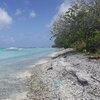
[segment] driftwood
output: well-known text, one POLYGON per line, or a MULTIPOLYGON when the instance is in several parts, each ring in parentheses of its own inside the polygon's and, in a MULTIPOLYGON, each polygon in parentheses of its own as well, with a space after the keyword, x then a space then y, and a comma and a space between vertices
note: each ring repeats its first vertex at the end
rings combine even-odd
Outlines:
POLYGON ((100 56, 91 56, 87 58, 92 59, 96 59, 96 60, 100 59, 100 56))

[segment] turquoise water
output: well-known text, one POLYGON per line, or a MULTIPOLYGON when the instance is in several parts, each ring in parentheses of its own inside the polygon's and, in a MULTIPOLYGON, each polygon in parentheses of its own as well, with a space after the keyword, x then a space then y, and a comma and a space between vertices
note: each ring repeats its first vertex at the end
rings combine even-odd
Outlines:
POLYGON ((55 51, 55 49, 49 48, 26 48, 21 49, 0 49, 0 100, 6 100, 6 98, 8 98, 15 93, 19 93, 23 91, 25 86, 25 81, 22 80, 17 78, 17 75, 20 73, 22 73, 28 70, 30 70, 32 65, 40 59, 45 58, 47 58, 47 55, 55 51))

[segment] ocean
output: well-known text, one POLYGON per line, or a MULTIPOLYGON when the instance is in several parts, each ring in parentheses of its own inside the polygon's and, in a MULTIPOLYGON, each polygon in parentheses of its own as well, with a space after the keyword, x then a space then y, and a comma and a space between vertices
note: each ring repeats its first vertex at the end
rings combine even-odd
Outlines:
POLYGON ((48 56, 46 56, 55 51, 57 51, 55 49, 51 48, 8 48, 6 49, 0 49, 0 100, 18 100, 15 97, 19 94, 23 92, 24 90, 25 92, 26 80, 25 81, 24 77, 27 73, 27 71, 31 69, 33 64, 34 64, 41 59, 46 58, 48 58, 48 56))

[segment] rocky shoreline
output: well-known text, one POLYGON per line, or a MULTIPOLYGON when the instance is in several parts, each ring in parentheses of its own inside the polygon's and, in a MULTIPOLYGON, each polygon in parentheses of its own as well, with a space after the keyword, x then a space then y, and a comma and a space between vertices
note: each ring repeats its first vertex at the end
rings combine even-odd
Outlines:
POLYGON ((29 92, 27 96, 28 96, 28 100, 100 100, 100 60, 89 60, 87 56, 78 53, 74 53, 70 52, 63 55, 61 54, 62 55, 54 58, 56 59, 52 59, 45 61, 43 62, 45 63, 41 63, 34 65, 32 71, 31 69, 31 74, 32 74, 29 80, 28 81, 29 92))

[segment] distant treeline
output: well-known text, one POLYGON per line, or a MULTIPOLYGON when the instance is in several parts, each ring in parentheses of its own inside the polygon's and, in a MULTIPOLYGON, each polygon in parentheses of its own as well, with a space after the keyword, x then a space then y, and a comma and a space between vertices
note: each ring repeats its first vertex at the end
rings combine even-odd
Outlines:
POLYGON ((53 35, 54 41, 55 45, 54 43, 53 47, 63 48, 67 48, 71 47, 76 48, 76 50, 87 52, 98 53, 100 53, 100 0, 74 0, 74 2, 71 7, 67 10, 65 14, 61 16, 60 17, 59 19, 55 21, 52 27, 52 31, 51 31, 53 35))

